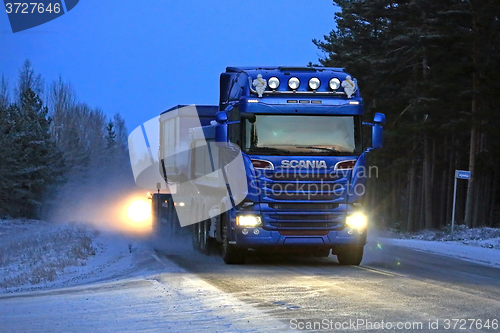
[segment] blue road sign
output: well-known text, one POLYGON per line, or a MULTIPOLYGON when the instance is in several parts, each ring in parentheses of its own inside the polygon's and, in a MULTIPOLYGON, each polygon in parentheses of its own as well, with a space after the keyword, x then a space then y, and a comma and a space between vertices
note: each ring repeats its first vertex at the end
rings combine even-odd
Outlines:
POLYGON ((470 175, 471 175, 470 171, 458 170, 456 170, 456 178, 461 179, 470 179, 470 175))

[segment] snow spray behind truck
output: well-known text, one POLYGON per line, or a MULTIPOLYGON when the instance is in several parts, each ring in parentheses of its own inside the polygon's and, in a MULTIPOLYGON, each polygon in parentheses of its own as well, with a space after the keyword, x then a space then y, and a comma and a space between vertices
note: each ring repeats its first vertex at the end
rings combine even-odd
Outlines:
POLYGON ((337 255, 340 264, 357 265, 361 262, 367 234, 368 219, 363 207, 368 172, 366 156, 371 149, 382 148, 384 115, 380 113, 375 114, 373 123, 362 123, 363 104, 356 81, 341 68, 301 67, 228 67, 220 78, 220 101, 218 106, 176 106, 162 113, 159 118, 158 155, 151 167, 158 169, 162 181, 157 181, 157 193, 152 194, 152 208, 154 228, 159 233, 189 226, 194 247, 204 252, 219 243, 223 259, 228 264, 244 263, 247 251, 273 248, 285 251, 300 251, 317 256, 337 255), (372 126, 372 147, 364 149, 362 141, 362 125, 372 126))

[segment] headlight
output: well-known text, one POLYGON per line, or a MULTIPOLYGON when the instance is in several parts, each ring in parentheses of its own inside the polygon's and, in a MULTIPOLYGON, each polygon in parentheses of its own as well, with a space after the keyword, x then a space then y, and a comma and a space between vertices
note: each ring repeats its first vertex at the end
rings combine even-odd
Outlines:
POLYGON ((300 84, 300 80, 296 77, 291 77, 288 81, 288 85, 290 89, 295 90, 297 90, 299 88, 300 84))
POLYGON ((314 77, 309 80, 309 88, 313 90, 317 90, 320 87, 321 83, 319 79, 314 77))
POLYGON ((361 213, 355 213, 347 216, 346 221, 346 225, 352 228, 356 229, 361 230, 366 228, 368 224, 368 220, 365 214, 361 213))
POLYGON ((330 89, 334 90, 334 91, 338 89, 339 89, 341 84, 339 79, 335 78, 333 78, 329 81, 329 85, 330 89))
POLYGON ((260 216, 250 215, 241 215, 236 217, 236 224, 239 226, 252 227, 259 226, 263 223, 260 216))
POLYGON ((268 84, 269 88, 273 89, 274 90, 278 88, 280 84, 280 80, 276 77, 271 77, 270 79, 269 77, 268 84))

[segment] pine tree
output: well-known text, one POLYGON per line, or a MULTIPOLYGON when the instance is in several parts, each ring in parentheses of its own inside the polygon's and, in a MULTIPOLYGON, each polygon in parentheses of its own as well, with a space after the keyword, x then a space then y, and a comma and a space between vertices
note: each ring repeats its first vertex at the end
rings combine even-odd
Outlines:
POLYGON ((17 92, 18 100, 7 108, 2 105, 2 123, 0 127, 4 135, 2 147, 3 163, 2 173, 4 180, 2 188, 2 198, 4 203, 1 214, 14 216, 35 217, 39 216, 42 205, 44 192, 50 185, 62 180, 63 164, 62 158, 49 134, 50 121, 47 116, 48 110, 43 104, 40 97, 33 89, 40 91, 40 77, 35 75, 28 60, 20 73, 19 86, 17 92))
MULTIPOLYGON (((480 177, 469 183, 468 218, 472 227, 481 219, 492 221, 497 203, 498 173, 494 167, 498 161, 497 131, 493 130, 498 124, 498 112, 492 112, 499 103, 498 93, 499 49, 500 4, 493 0, 475 0, 468 2, 457 0, 436 1, 426 0, 339 0, 334 2, 343 10, 336 14, 337 27, 322 41, 313 41, 327 56, 319 61, 326 66, 344 67, 358 78, 369 118, 375 112, 385 112, 387 117, 385 149, 375 154, 376 163, 385 170, 383 182, 378 182, 379 198, 394 198, 397 202, 393 203, 388 199, 376 205, 382 208, 380 218, 387 217, 392 220, 401 220, 408 230, 438 227, 448 223, 451 213, 451 193, 454 170, 466 168, 469 162, 479 161, 474 173, 480 177), (497 180, 488 183, 487 178, 497 180)), ((460 188, 459 206, 462 210, 458 219, 463 218, 464 194, 460 188)))

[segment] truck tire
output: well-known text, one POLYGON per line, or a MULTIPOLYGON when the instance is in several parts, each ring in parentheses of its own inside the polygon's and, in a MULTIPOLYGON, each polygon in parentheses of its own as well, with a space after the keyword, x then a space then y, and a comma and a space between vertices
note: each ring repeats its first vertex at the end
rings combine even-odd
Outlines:
POLYGON ((158 193, 154 193, 151 198, 152 202, 151 210, 152 224, 152 233, 153 237, 156 237, 159 241, 164 240, 167 235, 168 237, 168 228, 165 224, 164 218, 166 217, 167 213, 166 209, 162 206, 164 202, 169 199, 169 195, 165 194, 158 193))
POLYGON ((152 236, 155 237, 159 237, 161 229, 161 211, 159 205, 160 201, 159 198, 159 194, 154 194, 152 195, 151 200, 151 207, 152 229, 152 236))
POLYGON ((222 258, 226 264, 242 264, 245 262, 245 258, 246 250, 235 247, 234 245, 229 243, 228 231, 229 231, 227 218, 225 214, 221 216, 222 220, 222 258))
POLYGON ((344 246, 346 247, 342 247, 337 250, 337 258, 341 266, 342 265, 358 265, 360 264, 362 260, 364 247, 362 246, 344 246))
POLYGON ((200 222, 200 240, 199 249, 202 253, 207 255, 211 254, 215 246, 214 243, 214 239, 209 236, 210 226, 211 225, 210 220, 207 220, 200 222))
MULTIPOLYGON (((191 231, 192 237, 192 245, 194 250, 199 251, 201 246, 201 223, 194 223, 196 224, 192 224, 192 233, 191 231)), ((196 209, 191 209, 190 212, 190 220, 192 221, 196 221, 197 219, 197 215, 196 217, 197 212, 196 209)), ((192 207, 194 206, 193 201, 190 206, 192 207)))
POLYGON ((200 247, 199 230, 199 223, 198 223, 191 225, 192 233, 192 246, 194 250, 198 251, 200 247))

